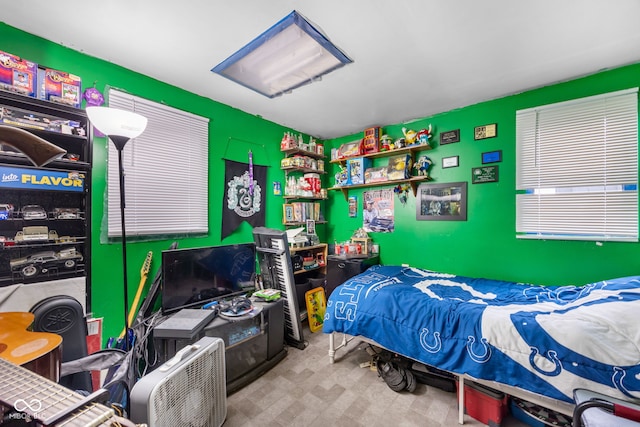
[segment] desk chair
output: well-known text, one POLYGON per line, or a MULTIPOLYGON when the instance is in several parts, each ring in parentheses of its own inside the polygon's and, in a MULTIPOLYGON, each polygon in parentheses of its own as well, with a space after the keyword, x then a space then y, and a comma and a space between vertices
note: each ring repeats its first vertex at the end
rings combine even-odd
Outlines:
POLYGON ((577 389, 573 391, 576 404, 573 414, 573 427, 640 427, 640 404, 628 402, 613 398, 584 389, 577 389))

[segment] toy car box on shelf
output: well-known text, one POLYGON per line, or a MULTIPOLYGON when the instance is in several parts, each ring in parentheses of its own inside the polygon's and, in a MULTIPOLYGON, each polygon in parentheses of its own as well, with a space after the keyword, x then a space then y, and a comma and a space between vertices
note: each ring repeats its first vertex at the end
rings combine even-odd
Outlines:
POLYGON ((0 89, 18 93, 28 96, 36 97, 36 89, 37 73, 38 67, 36 63, 22 59, 15 55, 0 51, 0 89))
POLYGON ((0 123, 16 126, 27 129, 45 130, 58 133, 73 135, 84 135, 85 131, 81 126, 81 124, 77 121, 62 119, 51 115, 41 114, 17 108, 0 105, 0 123))
POLYGON ((387 173, 388 169, 385 165, 385 167, 379 167, 369 168, 365 170, 365 183, 370 183, 383 182, 388 181, 387 173))
POLYGON ((80 77, 61 71, 50 69, 44 69, 44 99, 54 102, 71 106, 76 108, 80 108, 81 102, 81 81, 80 77))
POLYGON ((336 159, 344 159, 350 157, 354 157, 362 154, 361 147, 362 149, 362 140, 346 143, 341 145, 337 151, 336 159))
MULTIPOLYGON (((477 420, 492 427, 499 427, 508 410, 508 396, 501 392, 471 381, 465 379, 464 384, 464 391, 465 413, 477 420)), ((459 383, 457 383, 458 394, 459 392, 459 383)))
POLYGON ((412 159, 410 154, 402 154, 398 155, 389 157, 388 165, 387 170, 387 176, 389 180, 398 180, 410 178, 411 174, 412 159))
POLYGON ((379 152, 380 148, 380 141, 381 127, 373 127, 365 129, 364 134, 363 143, 362 141, 363 149, 363 154, 368 154, 375 153, 379 152))
POLYGON ((367 158, 359 157, 353 158, 347 160, 348 185, 363 184, 365 183, 365 170, 371 166, 371 160, 367 158))

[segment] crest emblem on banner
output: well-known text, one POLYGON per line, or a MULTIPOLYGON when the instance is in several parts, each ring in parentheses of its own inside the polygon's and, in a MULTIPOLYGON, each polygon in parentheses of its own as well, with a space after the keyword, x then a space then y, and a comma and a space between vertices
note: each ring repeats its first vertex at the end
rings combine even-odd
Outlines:
POLYGON ((251 181, 247 170, 242 176, 234 176, 227 184, 228 188, 227 197, 227 204, 228 208, 234 211, 238 215, 244 218, 249 217, 261 211, 261 187, 257 180, 253 179, 253 186, 250 185, 251 181))
POLYGON ((223 198, 223 208, 221 238, 223 239, 231 234, 245 221, 254 227, 265 225, 265 195, 264 190, 266 183, 266 166, 253 165, 251 168, 249 164, 225 160, 225 186, 223 198))

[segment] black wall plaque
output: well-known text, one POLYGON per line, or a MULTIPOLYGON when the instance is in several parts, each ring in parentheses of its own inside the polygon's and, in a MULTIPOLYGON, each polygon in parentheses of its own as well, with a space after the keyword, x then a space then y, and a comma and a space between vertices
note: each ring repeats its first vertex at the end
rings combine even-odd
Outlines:
POLYGON ((441 145, 458 142, 460 141, 460 128, 455 130, 443 132, 440 133, 440 143, 441 145))

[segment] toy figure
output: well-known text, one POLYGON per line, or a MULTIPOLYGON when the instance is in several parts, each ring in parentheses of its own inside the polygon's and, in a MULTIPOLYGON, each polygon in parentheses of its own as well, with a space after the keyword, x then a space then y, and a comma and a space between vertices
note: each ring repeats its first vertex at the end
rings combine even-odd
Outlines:
POLYGON ((416 136, 418 141, 421 145, 425 145, 430 146, 429 141, 432 137, 432 125, 430 124, 428 128, 429 129, 423 129, 418 132, 416 136))
POLYGON ((344 166, 340 164, 339 166, 340 170, 339 172, 335 174, 335 185, 338 186, 346 185, 348 181, 348 175, 347 170, 344 166))
POLYGON ((430 158, 426 156, 422 156, 414 163, 413 168, 417 170, 419 176, 428 176, 428 171, 432 164, 432 162, 430 158))
POLYGON ((387 151, 391 150, 391 145, 392 139, 391 137, 387 135, 383 135, 380 139, 381 147, 380 151, 387 151))
POLYGON ((405 138, 398 138, 393 144, 392 150, 393 149, 397 149, 402 148, 406 146, 406 142, 405 138))
POLYGON ((410 145, 416 143, 417 133, 416 131, 412 130, 408 130, 404 127, 403 126, 402 131, 405 137, 405 141, 407 145, 410 145))

